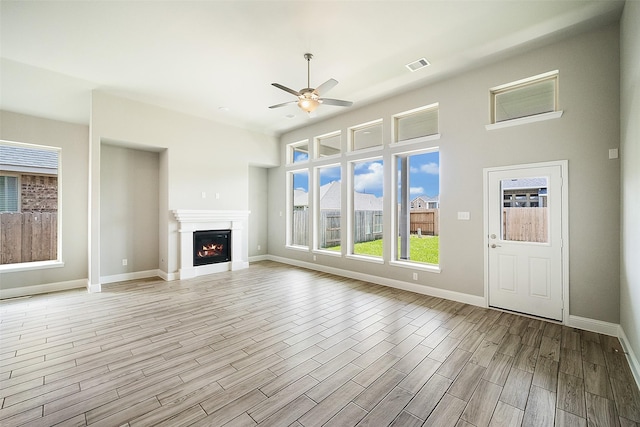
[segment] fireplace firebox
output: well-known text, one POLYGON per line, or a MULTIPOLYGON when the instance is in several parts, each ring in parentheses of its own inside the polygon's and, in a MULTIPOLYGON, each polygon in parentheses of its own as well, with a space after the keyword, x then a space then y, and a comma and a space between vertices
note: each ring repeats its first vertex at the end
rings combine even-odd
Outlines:
POLYGON ((231 230, 209 230, 207 231, 195 231, 193 234, 193 265, 198 266, 231 261, 231 230))

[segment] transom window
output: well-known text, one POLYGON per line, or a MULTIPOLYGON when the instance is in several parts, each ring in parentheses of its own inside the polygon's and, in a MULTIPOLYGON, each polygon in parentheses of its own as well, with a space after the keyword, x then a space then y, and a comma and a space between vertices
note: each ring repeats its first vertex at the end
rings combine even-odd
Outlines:
POLYGON ((309 160, 309 144, 308 140, 304 140, 306 141, 302 141, 290 144, 287 147, 287 163, 295 163, 304 162, 309 160))
POLYGON ((382 125, 382 120, 378 120, 373 122, 368 123, 357 126, 350 129, 350 134, 351 150, 355 151, 369 148, 382 146, 383 142, 382 125))
POLYGON ((491 111, 491 122, 496 123, 558 111, 558 71, 543 74, 490 89, 492 110, 491 111))
POLYGON ((394 121, 395 141, 398 142, 410 140, 421 137, 438 134, 439 130, 439 111, 438 104, 435 104, 402 113, 394 116, 394 121))
POLYGON ((330 156, 337 155, 341 153, 341 132, 333 132, 329 134, 317 137, 316 140, 316 149, 317 157, 325 157, 330 156))

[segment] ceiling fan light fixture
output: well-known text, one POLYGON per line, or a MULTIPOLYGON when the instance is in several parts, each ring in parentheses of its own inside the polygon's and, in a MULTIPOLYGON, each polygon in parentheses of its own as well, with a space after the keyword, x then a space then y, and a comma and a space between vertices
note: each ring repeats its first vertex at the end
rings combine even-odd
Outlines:
POLYGON ((316 99, 310 98, 308 98, 304 97, 306 98, 301 98, 298 103, 298 106, 304 111, 308 113, 312 112, 318 107, 320 103, 316 99))

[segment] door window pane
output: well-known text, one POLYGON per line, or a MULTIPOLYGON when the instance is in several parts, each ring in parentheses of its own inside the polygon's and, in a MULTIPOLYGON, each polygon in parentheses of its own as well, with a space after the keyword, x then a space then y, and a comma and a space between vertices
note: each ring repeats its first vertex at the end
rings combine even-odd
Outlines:
POLYGON ((501 188, 503 204, 502 217, 502 240, 544 243, 548 242, 549 223, 547 201, 547 191, 548 181, 547 177, 511 179, 501 180, 501 188))

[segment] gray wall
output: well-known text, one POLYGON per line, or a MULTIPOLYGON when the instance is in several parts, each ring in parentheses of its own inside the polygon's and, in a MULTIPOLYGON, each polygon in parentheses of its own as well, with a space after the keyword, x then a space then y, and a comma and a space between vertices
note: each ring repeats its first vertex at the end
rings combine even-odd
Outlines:
POLYGON ((62 148, 61 155, 60 184, 62 212, 61 216, 62 230, 62 260, 65 266, 38 270, 4 273, 0 273, 0 289, 14 288, 45 284, 75 281, 82 281, 86 284, 87 273, 88 169, 88 127, 86 126, 39 118, 0 110, 0 139, 12 141, 58 147, 62 148))
MULTIPOLYGON (((640 358, 640 187, 640 24, 640 2, 628 1, 625 6, 621 23, 621 147, 622 171, 622 221, 621 262, 620 323, 636 358, 640 358)), ((636 372, 637 377, 640 381, 640 372, 636 372)))
POLYGON ((159 266, 159 153, 103 144, 101 148, 101 236, 101 277, 126 273, 156 270, 159 266), (127 266, 122 265, 122 259, 127 259, 127 266))
POLYGON ((264 168, 248 166, 249 180, 248 196, 250 215, 248 220, 249 224, 249 234, 248 238, 249 244, 249 257, 253 257, 266 255, 268 251, 268 243, 267 245, 268 234, 267 230, 268 224, 268 170, 264 168))
MULTIPOLYGON (((391 140, 391 115, 436 102, 440 104, 440 139, 423 145, 440 147, 441 171, 441 270, 440 274, 420 272, 418 282, 413 282, 411 269, 369 263, 356 260, 317 255, 317 264, 478 296, 484 296, 483 202, 483 168, 567 159, 569 164, 570 314, 615 323, 619 323, 619 255, 620 173, 619 160, 608 160, 608 149, 619 147, 619 25, 611 25, 558 43, 526 52, 360 109, 355 109, 335 118, 287 133, 281 137, 281 164, 284 165, 284 145, 338 130, 346 137, 348 127, 382 118, 386 142, 391 140), (560 107, 565 114, 559 119, 488 131, 484 127, 489 121, 489 88, 556 69, 560 72, 560 107), (457 221, 457 211, 470 211, 471 221, 457 221)), ((278 214, 285 211, 285 167, 281 167, 269 171, 269 252, 273 255, 300 261, 313 262, 313 253, 306 251, 285 248, 285 217, 278 214)), ((384 228, 390 227, 390 207, 386 207, 384 228)), ((391 190, 390 176, 386 175, 385 190, 391 190)))

